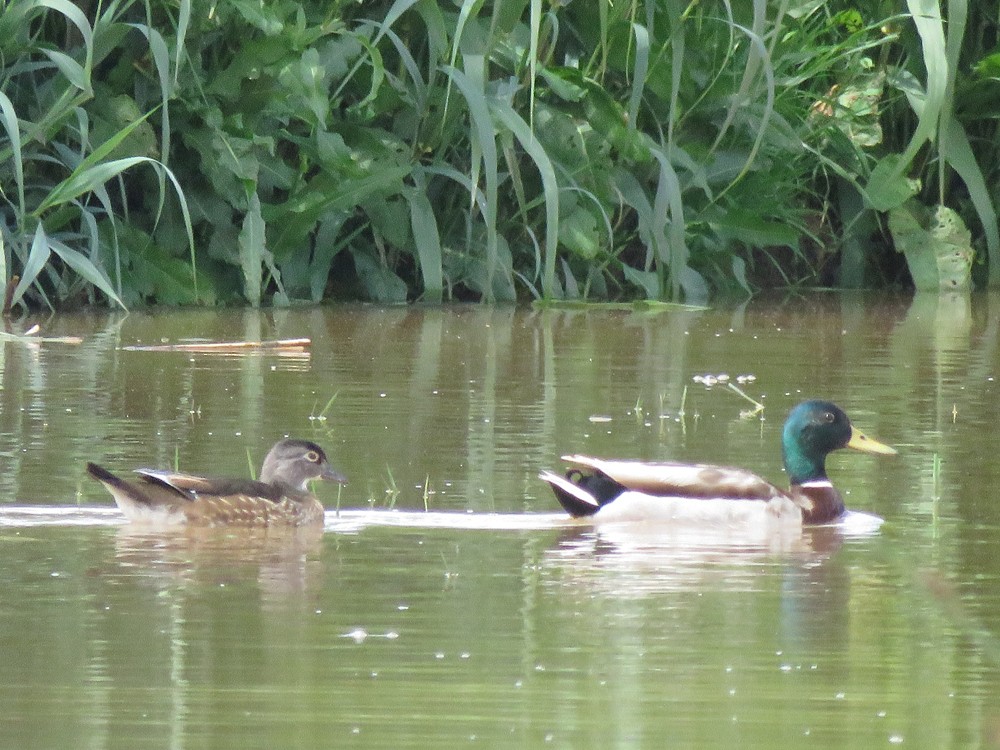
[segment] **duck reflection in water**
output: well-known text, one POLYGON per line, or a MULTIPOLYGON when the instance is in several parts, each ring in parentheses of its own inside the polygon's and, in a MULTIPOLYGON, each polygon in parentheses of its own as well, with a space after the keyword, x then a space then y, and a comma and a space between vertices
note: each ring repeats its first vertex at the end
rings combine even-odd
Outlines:
POLYGON ((229 527, 225 529, 185 526, 164 530, 126 523, 117 530, 115 556, 118 565, 129 571, 131 579, 158 588, 210 588, 229 583, 256 579, 263 602, 278 603, 299 600, 308 593, 321 589, 324 567, 320 559, 324 529, 320 524, 298 527, 279 526, 263 527, 229 527))

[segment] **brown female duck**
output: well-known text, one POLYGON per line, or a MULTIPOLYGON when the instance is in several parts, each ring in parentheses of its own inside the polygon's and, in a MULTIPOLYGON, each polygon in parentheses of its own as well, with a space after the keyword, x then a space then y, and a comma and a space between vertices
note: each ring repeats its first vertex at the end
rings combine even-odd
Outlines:
POLYGON ((309 483, 317 479, 346 483, 346 478, 331 467, 322 448, 312 442, 294 439, 284 439, 275 444, 265 457, 259 480, 210 478, 162 470, 138 469, 140 480, 128 482, 93 463, 87 463, 87 473, 102 483, 130 521, 165 525, 188 524, 204 526, 219 525, 304 525, 323 522, 324 507, 309 489, 309 483))
POLYGON ((593 521, 632 521, 653 520, 702 525, 781 524, 823 524, 837 521, 846 512, 842 497, 826 475, 825 462, 828 453, 845 447, 876 454, 896 454, 894 449, 867 437, 853 427, 845 412, 829 401, 809 400, 796 405, 787 416, 782 435, 783 458, 790 485, 784 490, 746 470, 720 466, 596 459, 579 455, 564 456, 564 460, 573 465, 564 477, 544 470, 539 477, 549 483, 562 507, 573 517, 590 517, 593 521))

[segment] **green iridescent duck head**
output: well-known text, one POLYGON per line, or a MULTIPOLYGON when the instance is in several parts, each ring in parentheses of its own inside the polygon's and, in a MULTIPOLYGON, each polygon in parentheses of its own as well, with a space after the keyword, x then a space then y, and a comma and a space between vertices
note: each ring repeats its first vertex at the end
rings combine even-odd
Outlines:
POLYGON ((783 427, 782 450, 785 468, 791 485, 800 485, 814 481, 826 480, 825 459, 830 452, 846 447, 872 454, 895 454, 897 450, 868 437, 853 427, 846 413, 832 402, 817 400, 808 400, 797 405, 790 412, 783 427))

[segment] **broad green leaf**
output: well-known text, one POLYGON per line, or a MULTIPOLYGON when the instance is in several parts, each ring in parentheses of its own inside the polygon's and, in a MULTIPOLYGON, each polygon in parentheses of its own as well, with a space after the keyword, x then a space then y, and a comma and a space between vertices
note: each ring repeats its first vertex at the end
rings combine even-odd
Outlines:
POLYGON ((356 272, 368 296, 372 301, 384 303, 402 303, 406 301, 407 295, 407 288, 405 283, 394 273, 380 264, 370 253, 364 250, 356 250, 351 253, 354 260, 356 272))
POLYGON ((562 245, 570 249, 574 254, 585 259, 594 259, 600 250, 600 238, 597 228, 597 222, 592 213, 581 207, 577 206, 569 213, 560 218, 559 231, 559 240, 562 245))
POLYGON ((606 138, 611 145, 619 151, 626 160, 634 162, 648 161, 650 157, 648 144, 641 134, 629 128, 627 122, 628 116, 625 110, 611 96, 605 88, 593 82, 586 82, 587 94, 583 103, 583 113, 589 126, 606 138))
POLYGON ((275 36, 281 33, 284 27, 284 18, 280 15, 283 10, 280 4, 261 3, 256 0, 230 0, 233 8, 238 11, 245 20, 268 36, 275 36))
POLYGON ((380 196, 374 196, 369 200, 364 200, 362 206, 374 229, 391 245, 397 248, 406 248, 412 245, 412 236, 410 223, 411 209, 403 196, 393 197, 385 199, 380 196))
POLYGON ((575 102, 581 101, 586 95, 587 91, 585 87, 579 83, 580 73, 576 68, 544 67, 538 71, 551 90, 553 94, 566 101, 575 102))
POLYGON ((993 52, 984 56, 973 66, 977 74, 985 78, 989 78, 1000 79, 1000 52, 993 52))
POLYGON ((430 202, 425 192, 415 190, 405 193, 410 205, 410 222, 424 285, 424 300, 430 302, 441 302, 443 289, 442 260, 442 249, 436 219, 430 202))
POLYGON ((326 127, 330 106, 329 96, 325 80, 326 72, 320 62, 319 52, 314 48, 309 48, 303 52, 299 59, 283 67, 278 76, 278 81, 285 91, 290 105, 300 112, 299 116, 306 120, 310 125, 326 127))
POLYGON ((923 291, 949 291, 969 288, 971 267, 974 257, 970 235, 960 217, 953 210, 940 205, 930 211, 912 199, 904 205, 889 212, 889 225, 897 250, 904 254, 916 288, 923 291))
POLYGON ((868 183, 865 187, 866 196, 872 208, 878 211, 887 211, 902 205, 916 193, 917 187, 914 181, 907 178, 904 173, 903 163, 906 159, 906 155, 894 154, 889 154, 879 161, 870 176, 868 183))
POLYGON ((246 214, 238 238, 239 257, 244 281, 244 293, 249 303, 256 308, 260 306, 262 292, 262 268, 265 252, 265 225, 261 212, 261 204, 255 192, 249 198, 249 209, 246 214))
POLYGON ((649 299, 658 299, 660 295, 660 287, 658 275, 652 271, 643 271, 635 268, 627 264, 622 264, 623 273, 626 279, 643 290, 644 295, 649 299))
MULTIPOLYGON (((141 250, 133 249, 129 255, 130 272, 127 286, 142 295, 136 302, 146 303, 154 299, 160 304, 173 305, 194 304, 205 299, 206 295, 198 292, 193 285, 190 267, 183 259, 164 254, 155 244, 149 243, 141 250)), ((210 293, 207 301, 211 301, 210 293)))
POLYGON ((270 245, 275 256, 280 259, 300 246, 303 240, 323 215, 330 211, 347 209, 356 206, 370 194, 385 190, 396 192, 402 189, 402 182, 412 169, 408 165, 399 167, 393 166, 378 169, 367 176, 348 181, 337 180, 328 174, 320 174, 289 197, 285 203, 274 205, 262 205, 262 214, 273 231, 270 245))
POLYGON ((712 218, 711 224, 721 236, 737 241, 751 247, 768 247, 781 246, 793 248, 798 246, 801 234, 799 230, 789 224, 769 219, 749 209, 731 208, 720 212, 712 218))

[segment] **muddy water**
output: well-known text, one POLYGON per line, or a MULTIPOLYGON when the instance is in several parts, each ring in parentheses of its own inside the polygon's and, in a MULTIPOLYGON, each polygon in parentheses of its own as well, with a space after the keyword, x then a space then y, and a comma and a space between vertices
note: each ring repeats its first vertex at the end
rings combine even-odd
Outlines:
POLYGON ((326 308, 267 312, 195 311, 61 317, 42 322, 44 336, 81 336, 82 344, 5 339, 0 352, 0 531, 4 577, 0 627, 5 663, 0 682, 0 744, 13 747, 260 746, 454 747, 774 746, 1000 747, 1000 470, 991 450, 998 417, 1000 298, 883 298, 808 293, 705 311, 536 311, 508 308, 326 308), (781 483, 779 432, 787 408, 810 395, 833 399, 868 433, 901 449, 898 458, 835 454, 828 467, 851 507, 886 518, 878 533, 812 533, 773 545, 567 525, 537 474, 565 453, 720 462, 748 467, 781 483), (288 434, 317 440, 351 481, 343 490, 319 488, 330 513, 324 532, 286 534, 230 531, 183 534, 141 533, 122 524, 102 489, 83 477, 87 459, 118 469, 176 465, 195 472, 250 475, 274 440, 288 434), (135 349, 199 337, 214 340, 302 338, 313 340, 307 354, 227 355, 135 349), (749 397, 702 376, 726 374, 749 397))

